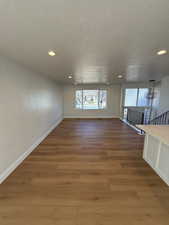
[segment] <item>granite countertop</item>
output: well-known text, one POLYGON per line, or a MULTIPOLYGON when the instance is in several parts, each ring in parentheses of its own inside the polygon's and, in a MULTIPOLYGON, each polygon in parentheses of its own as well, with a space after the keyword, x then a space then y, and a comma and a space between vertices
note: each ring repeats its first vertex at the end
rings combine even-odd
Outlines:
POLYGON ((137 125, 137 127, 141 129, 150 135, 151 135, 157 138, 161 141, 168 145, 169 145, 169 125, 137 125))

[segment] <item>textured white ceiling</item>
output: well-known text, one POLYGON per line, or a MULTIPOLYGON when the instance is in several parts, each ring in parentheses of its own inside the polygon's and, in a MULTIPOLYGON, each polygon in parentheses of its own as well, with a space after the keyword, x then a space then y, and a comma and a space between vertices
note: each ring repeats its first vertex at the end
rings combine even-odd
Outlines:
POLYGON ((4 54, 27 66, 48 76, 50 76, 61 82, 92 83, 112 83, 118 82, 117 75, 122 73, 127 81, 147 81, 150 79, 160 79, 161 77, 169 74, 169 55, 157 56, 156 53, 159 49, 166 49, 169 51, 169 0, 59 0, 0 0, 0 53, 4 54), (49 57, 47 53, 51 49, 56 51, 56 57, 49 57), (73 74, 73 80, 66 79, 69 73, 73 74))

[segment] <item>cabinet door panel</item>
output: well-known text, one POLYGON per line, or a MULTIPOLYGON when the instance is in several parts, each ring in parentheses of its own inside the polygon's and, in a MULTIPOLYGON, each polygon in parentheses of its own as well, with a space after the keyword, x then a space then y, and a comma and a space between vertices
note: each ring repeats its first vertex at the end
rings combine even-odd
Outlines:
POLYGON ((160 144, 158 140, 155 138, 149 135, 148 137, 147 148, 146 159, 150 165, 154 168, 155 168, 157 160, 158 153, 159 149, 159 144, 160 144))
POLYGON ((159 161, 157 166, 159 171, 161 175, 167 179, 169 182, 169 146, 168 146, 164 144, 163 145, 162 143, 159 157, 159 161))

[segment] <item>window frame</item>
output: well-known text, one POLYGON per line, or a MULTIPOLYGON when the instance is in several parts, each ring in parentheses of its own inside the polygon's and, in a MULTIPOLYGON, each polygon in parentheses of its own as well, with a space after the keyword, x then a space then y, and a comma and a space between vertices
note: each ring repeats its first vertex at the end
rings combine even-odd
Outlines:
POLYGON ((106 110, 107 109, 108 101, 108 89, 106 88, 76 88, 74 92, 74 106, 75 110, 85 111, 89 111, 91 110, 95 111, 99 111, 106 110), (102 90, 106 91, 106 106, 105 108, 91 109, 84 109, 83 106, 83 91, 86 90, 97 90, 98 92, 98 108, 100 104, 99 105, 99 101, 100 91, 102 90), (76 105, 76 91, 82 91, 82 108, 77 108, 76 105))
POLYGON ((149 91, 149 88, 147 87, 143 88, 145 87, 135 88, 137 87, 133 87, 131 88, 125 88, 124 90, 123 97, 124 95, 123 100, 123 106, 124 108, 128 108, 133 107, 131 108, 137 107, 138 109, 138 107, 142 108, 146 108, 150 107, 149 104, 144 106, 138 106, 139 99, 139 95, 140 89, 148 89, 149 91), (128 89, 137 89, 136 105, 137 106, 131 106, 133 105, 127 106, 125 104, 126 90, 128 89))

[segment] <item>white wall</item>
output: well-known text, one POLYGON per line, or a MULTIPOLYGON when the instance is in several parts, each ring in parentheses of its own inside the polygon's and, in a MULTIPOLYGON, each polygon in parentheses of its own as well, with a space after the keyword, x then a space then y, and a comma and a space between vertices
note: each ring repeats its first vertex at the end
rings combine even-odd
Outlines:
POLYGON ((0 181, 1 181, 10 168, 15 165, 16 161, 27 151, 52 127, 59 121, 62 119, 63 113, 63 108, 62 97, 63 99, 62 87, 57 86, 55 82, 49 79, 39 75, 3 57, 0 57, 0 181))
POLYGON ((129 82, 131 83, 126 83, 122 84, 122 89, 129 88, 149 88, 150 84, 149 86, 149 82, 129 82))
POLYGON ((119 85, 106 86, 100 85, 94 86, 96 85, 87 85, 79 86, 65 85, 64 88, 64 117, 67 118, 104 118, 108 117, 110 118, 115 117, 119 117, 120 115, 120 109, 121 91, 121 86, 119 85), (107 103, 107 108, 103 110, 87 110, 75 109, 75 90, 80 88, 88 88, 86 89, 95 88, 104 88, 108 90, 107 103))

